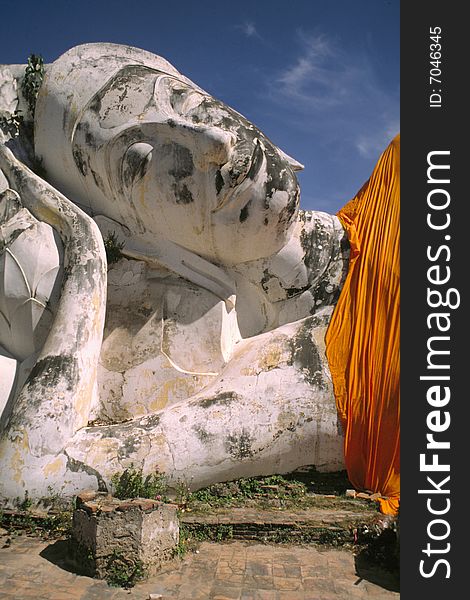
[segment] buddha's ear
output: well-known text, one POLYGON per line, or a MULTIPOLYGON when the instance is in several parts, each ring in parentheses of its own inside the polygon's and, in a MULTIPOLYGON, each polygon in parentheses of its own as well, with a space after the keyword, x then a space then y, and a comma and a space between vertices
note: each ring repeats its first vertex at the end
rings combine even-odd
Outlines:
POLYGON ((278 149, 278 151, 282 158, 283 158, 288 162, 291 167, 293 171, 300 171, 304 169, 304 165, 299 162, 290 156, 280 149, 278 149))

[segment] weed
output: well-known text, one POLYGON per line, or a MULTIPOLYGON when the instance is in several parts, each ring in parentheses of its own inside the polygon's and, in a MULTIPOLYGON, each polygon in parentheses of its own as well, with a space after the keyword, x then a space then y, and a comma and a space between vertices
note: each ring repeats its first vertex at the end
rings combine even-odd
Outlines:
POLYGON ((179 529, 179 541, 173 552, 174 556, 182 559, 190 549, 191 539, 189 532, 185 525, 186 524, 181 523, 179 529))
POLYGON ((231 525, 227 525, 219 524, 216 530, 216 541, 220 542, 223 541, 234 538, 233 537, 233 526, 231 525))
POLYGON ((114 496, 119 499, 146 498, 156 499, 164 501, 167 501, 167 496, 168 487, 165 476, 159 473, 150 474, 144 477, 141 469, 134 469, 132 465, 123 472, 112 476, 111 481, 114 491, 114 496))
POLYGON ((278 508, 294 502, 301 502, 306 493, 306 486, 300 482, 292 482, 279 475, 265 477, 243 478, 232 482, 215 484, 195 492, 191 496, 189 500, 189 506, 195 508, 203 504, 213 507, 224 507, 245 505, 250 502, 254 502, 267 508, 274 505, 278 508))
POLYGON ((34 117, 37 96, 44 77, 45 72, 43 58, 39 55, 31 54, 28 58, 28 60, 22 84, 22 92, 27 102, 32 117, 34 117))
POLYGON ((127 558, 120 552, 114 551, 112 555, 109 558, 106 567, 106 580, 109 585, 116 587, 130 588, 145 577, 145 571, 143 567, 143 563, 139 560, 132 560, 127 558))
POLYGON ((19 503, 19 509, 23 511, 27 511, 31 508, 32 504, 32 502, 29 497, 28 491, 26 489, 24 499, 23 501, 19 503))
POLYGON ((189 551, 195 551, 201 542, 206 541, 222 542, 232 539, 234 535, 233 526, 230 524, 205 524, 195 523, 197 524, 182 523, 180 526, 180 537, 178 546, 174 549, 174 555, 181 558, 189 551))
POLYGON ((174 485, 176 500, 177 504, 181 507, 186 507, 192 496, 191 487, 191 483, 193 478, 192 476, 189 484, 186 479, 178 479, 174 485))
POLYGON ((119 261, 122 256, 122 250, 124 246, 124 242, 118 242, 117 236, 115 232, 111 232, 104 240, 104 243, 108 265, 112 264, 119 261))
POLYGON ((0 519, 0 526, 5 528, 13 532, 18 532, 22 531, 29 535, 35 535, 48 538, 53 537, 60 537, 70 535, 72 526, 72 510, 65 510, 55 513, 50 513, 46 515, 37 515, 28 511, 24 511, 16 513, 8 512, 3 512, 0 519))

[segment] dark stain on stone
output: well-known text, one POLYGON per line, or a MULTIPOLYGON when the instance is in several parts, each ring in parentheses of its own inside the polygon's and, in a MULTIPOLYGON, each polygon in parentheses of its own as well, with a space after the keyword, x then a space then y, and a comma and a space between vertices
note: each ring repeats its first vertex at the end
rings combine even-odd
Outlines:
MULTIPOLYGON (((224 116, 221 120, 221 124, 222 128, 226 129, 230 129, 236 125, 236 121, 232 118, 228 116, 224 116)), ((220 102, 217 104, 223 108, 224 108, 223 104, 220 102)))
POLYGON ((96 172, 91 168, 90 167, 90 172, 94 180, 97 187, 103 191, 105 191, 103 182, 101 178, 97 172, 96 172))
POLYGON ((215 436, 214 434, 210 433, 200 425, 196 425, 191 429, 193 429, 198 439, 201 443, 205 445, 211 442, 212 440, 215 436))
POLYGON ((288 191, 289 197, 288 203, 282 210, 279 215, 278 226, 279 233, 283 234, 286 226, 291 223, 296 212, 299 202, 299 197, 300 195, 298 187, 295 191, 288 191))
POLYGON ((110 91, 114 91, 119 94, 118 101, 121 102, 127 97, 129 82, 131 79, 135 82, 137 78, 143 79, 149 73, 154 73, 154 71, 148 67, 140 65, 124 65, 93 98, 87 108, 101 117, 106 117, 108 111, 105 111, 105 114, 100 114, 102 110, 102 101, 110 91))
POLYGON ((137 309, 138 314, 146 318, 150 317, 153 313, 155 311, 151 308, 143 306, 139 307, 137 309))
POLYGON ((129 420, 127 420, 122 422, 96 426, 92 425, 94 432, 99 433, 102 439, 117 439, 126 436, 133 427, 129 420))
POLYGON ((68 392, 73 389, 78 379, 78 367, 76 357, 65 355, 54 355, 45 357, 37 362, 32 369, 28 378, 28 382, 38 384, 48 388, 55 388, 60 382, 65 380, 68 392))
POLYGON ((89 109, 96 114, 99 114, 101 110, 102 103, 100 94, 97 94, 92 100, 89 105, 89 109))
POLYGON ((126 153, 122 166, 122 175, 124 183, 129 186, 141 179, 145 174, 148 166, 152 158, 152 152, 150 149, 147 154, 137 151, 132 144, 126 153))
POLYGON ((249 169, 247 174, 247 178, 254 179, 260 168, 263 161, 264 156, 262 148, 259 142, 257 142, 255 150, 253 154, 252 161, 249 169))
POLYGON ((285 290, 287 298, 292 298, 297 296, 303 293, 309 289, 310 285, 308 283, 307 285, 301 288, 294 288, 296 287, 290 288, 286 288, 285 290))
POLYGON ((268 269, 264 269, 263 273, 263 277, 262 277, 260 282, 263 289, 267 294, 268 292, 268 285, 269 281, 273 278, 273 275, 269 273, 268 269))
POLYGON ((313 312, 324 306, 335 305, 339 298, 340 293, 347 275, 349 262, 349 243, 345 234, 339 241, 328 233, 326 233, 320 237, 320 243, 324 248, 328 248, 326 253, 318 250, 305 253, 304 261, 310 269, 312 282, 311 293, 316 302, 313 312), (309 266, 313 263, 317 265, 315 268, 309 266))
POLYGON ((170 128, 175 128, 176 126, 176 124, 174 120, 173 119, 169 119, 168 118, 167 123, 170 128))
POLYGON ((311 318, 307 318, 302 324, 294 337, 289 343, 291 348, 291 358, 288 364, 293 365, 301 372, 306 382, 313 386, 325 391, 328 389, 328 385, 324 377, 323 372, 321 359, 317 348, 311 336, 311 331, 313 326, 311 318))
POLYGON ((85 160, 81 151, 78 147, 74 147, 73 151, 73 155, 74 161, 80 172, 83 176, 86 176, 88 171, 88 166, 86 160, 85 160))
POLYGON ((104 492, 108 492, 107 486, 103 478, 100 473, 90 466, 69 456, 65 453, 67 457, 67 469, 74 473, 84 472, 91 476, 96 477, 98 485, 98 491, 104 492))
POLYGON ((339 435, 342 437, 344 437, 344 431, 342 423, 340 418, 338 415, 337 419, 337 423, 336 423, 338 435, 339 435))
POLYGON ((119 102, 122 103, 127 96, 128 92, 127 88, 126 86, 119 97, 119 102))
POLYGON ((217 170, 215 178, 215 183, 217 194, 219 194, 222 189, 224 185, 224 181, 220 170, 221 169, 217 170))
POLYGON ((343 286, 349 269, 350 254, 351 248, 350 243, 348 237, 345 232, 341 239, 339 252, 342 263, 342 274, 340 284, 340 290, 343 286))
POLYGON ((141 445, 140 441, 134 437, 127 437, 124 441, 123 446, 120 447, 118 451, 118 458, 127 458, 134 453, 138 451, 141 445))
POLYGON ((198 405, 204 408, 209 408, 215 405, 226 405, 232 402, 241 400, 241 397, 236 393, 232 391, 227 392, 223 392, 211 397, 198 400, 198 405))
POLYGON ((170 154, 171 155, 173 167, 168 172, 178 182, 194 173, 194 164, 192 154, 188 148, 175 143, 171 144, 167 144, 162 147, 162 151, 166 154, 170 154))
POLYGON ((249 212, 249 206, 251 202, 251 200, 241 209, 239 217, 239 220, 242 224, 248 218, 249 212))
POLYGON ((316 327, 325 327, 329 324, 331 317, 330 313, 326 312, 327 313, 321 312, 317 314, 313 314, 310 318, 311 320, 311 325, 312 329, 316 327))
POLYGON ((192 203, 194 199, 191 192, 185 183, 183 184, 178 184, 174 183, 173 186, 173 190, 175 195, 176 203, 186 205, 192 203))
POLYGON ((156 427, 160 424, 161 419, 161 415, 155 414, 147 417, 146 417, 140 421, 139 426, 146 430, 148 430, 152 429, 156 427))
POLYGON ((254 453, 252 446, 254 440, 246 429, 242 429, 239 433, 230 434, 225 441, 225 450, 234 460, 240 460, 253 457, 254 453))

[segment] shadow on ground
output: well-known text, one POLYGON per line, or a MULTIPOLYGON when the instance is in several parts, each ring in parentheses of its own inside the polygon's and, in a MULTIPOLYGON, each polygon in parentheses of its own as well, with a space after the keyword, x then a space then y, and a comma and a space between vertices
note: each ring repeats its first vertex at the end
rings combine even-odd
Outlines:
POLYGON ((355 556, 355 563, 356 573, 360 579, 363 579, 391 591, 396 592, 400 592, 400 580, 399 549, 395 532, 389 529, 383 531, 381 535, 374 539, 362 550, 355 556))
POLYGON ((68 539, 64 540, 59 540, 49 545, 41 551, 39 555, 46 560, 51 563, 68 572, 81 575, 85 574, 78 566, 72 557, 71 546, 71 540, 68 539))

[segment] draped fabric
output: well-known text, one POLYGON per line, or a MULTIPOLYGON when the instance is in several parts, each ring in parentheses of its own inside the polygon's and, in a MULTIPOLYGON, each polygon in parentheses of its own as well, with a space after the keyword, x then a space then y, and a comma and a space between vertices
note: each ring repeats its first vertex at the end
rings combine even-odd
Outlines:
POLYGON ((326 335, 326 351, 333 380, 338 412, 342 422, 345 436, 344 449, 348 477, 355 488, 380 494, 381 511, 387 514, 396 514, 399 504, 400 477, 399 459, 400 431, 399 342, 400 316, 399 244, 400 232, 399 209, 400 187, 400 139, 398 135, 381 156, 370 178, 356 196, 337 214, 348 234, 351 250, 349 270, 326 335))

